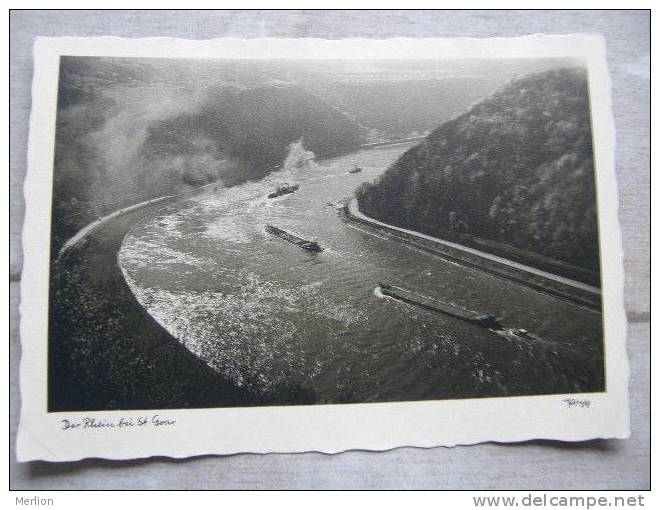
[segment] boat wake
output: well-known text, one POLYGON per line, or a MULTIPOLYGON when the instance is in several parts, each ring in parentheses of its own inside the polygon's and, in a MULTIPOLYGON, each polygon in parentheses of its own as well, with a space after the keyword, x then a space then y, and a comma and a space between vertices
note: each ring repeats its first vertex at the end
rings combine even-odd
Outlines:
POLYGON ((478 326, 510 341, 514 341, 527 346, 537 345, 547 348, 554 352, 565 349, 566 345, 545 340, 523 328, 502 325, 503 317, 498 318, 488 315, 483 315, 478 312, 450 303, 445 302, 432 297, 417 293, 392 285, 386 285, 384 289, 380 284, 374 290, 374 295, 381 299, 389 299, 399 302, 403 305, 441 314, 478 326), (402 293, 397 295, 396 291, 402 293))

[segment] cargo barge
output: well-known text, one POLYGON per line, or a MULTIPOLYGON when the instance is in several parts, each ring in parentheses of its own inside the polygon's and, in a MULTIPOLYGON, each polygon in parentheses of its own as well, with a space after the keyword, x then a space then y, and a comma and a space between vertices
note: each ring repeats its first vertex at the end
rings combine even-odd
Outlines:
POLYGON ((268 198, 271 199, 276 198, 280 196, 293 193, 299 189, 300 185, 290 185, 286 183, 277 188, 276 190, 268 195, 268 198))
POLYGON ((505 329, 496 317, 492 315, 484 315, 476 313, 461 307, 425 296, 403 288, 387 284, 379 283, 379 288, 382 294, 412 305, 435 312, 469 323, 478 327, 499 331, 505 329))
POLYGON ((314 253, 322 252, 323 250, 317 242, 304 239, 272 225, 266 225, 265 228, 267 232, 276 236, 307 251, 314 253))

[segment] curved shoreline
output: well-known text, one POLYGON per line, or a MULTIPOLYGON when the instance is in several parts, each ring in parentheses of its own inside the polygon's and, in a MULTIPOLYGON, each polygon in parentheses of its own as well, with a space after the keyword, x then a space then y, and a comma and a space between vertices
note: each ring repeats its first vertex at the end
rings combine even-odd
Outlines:
MULTIPOLYGON (((58 253, 57 258, 59 258, 78 245, 84 242, 87 237, 109 220, 147 206, 170 199, 175 200, 184 197, 189 194, 195 194, 208 187, 219 184, 217 182, 211 182, 193 190, 174 195, 167 195, 151 199, 124 207, 99 218, 80 229, 75 235, 70 238, 63 244, 58 253)), ((363 144, 358 146, 358 151, 361 150, 400 144, 424 139, 426 136, 421 136, 395 140, 363 144)), ((281 164, 273 169, 281 169, 281 164)), ((339 154, 351 154, 343 152, 339 154)))
POLYGON ((174 195, 169 195, 167 196, 159 197, 135 204, 118 210, 98 219, 79 230, 75 235, 65 242, 59 251, 58 258, 63 256, 78 245, 84 242, 86 238, 98 228, 105 224, 106 222, 126 213, 175 197, 174 195))
POLYGON ((493 275, 511 280, 539 291, 590 309, 600 313, 601 307, 601 294, 598 288, 535 268, 472 248, 424 234, 385 223, 367 216, 359 210, 356 198, 352 197, 345 205, 344 209, 347 219, 369 227, 375 231, 383 231, 404 242, 422 250, 465 266, 484 271, 493 275))
POLYGON ((173 201, 188 196, 186 195, 195 194, 208 187, 219 184, 215 181, 198 188, 174 195, 167 195, 150 199, 148 200, 127 206, 112 212, 90 223, 81 229, 73 236, 64 243, 60 249, 57 256, 58 259, 77 246, 84 243, 85 239, 108 221, 128 213, 133 212, 142 208, 168 200, 173 201))
POLYGON ((117 255, 126 233, 135 225, 162 209, 165 196, 108 216, 81 235, 51 269, 49 316, 49 385, 48 406, 49 412, 72 411, 151 409, 249 405, 254 399, 214 371, 170 335, 144 308, 135 298, 117 262, 117 255))

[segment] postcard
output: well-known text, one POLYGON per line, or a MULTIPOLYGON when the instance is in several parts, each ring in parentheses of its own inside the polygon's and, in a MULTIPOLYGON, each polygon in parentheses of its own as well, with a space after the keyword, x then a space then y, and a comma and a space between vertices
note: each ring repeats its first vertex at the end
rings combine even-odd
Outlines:
POLYGON ((614 162, 614 128, 604 39, 578 34, 501 39, 228 39, 208 40, 89 38, 39 38, 35 44, 21 288, 21 418, 16 448, 19 461, 71 461, 91 457, 114 459, 264 452, 333 452, 548 439, 568 441, 629 437, 629 425, 622 252, 614 162))

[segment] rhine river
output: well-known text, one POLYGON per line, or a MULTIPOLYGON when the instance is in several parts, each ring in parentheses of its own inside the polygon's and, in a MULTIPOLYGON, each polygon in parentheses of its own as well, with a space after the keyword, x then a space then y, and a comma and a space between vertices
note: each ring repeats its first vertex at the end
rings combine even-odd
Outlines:
POLYGON ((265 396, 299 389, 316 403, 397 401, 599 391, 604 389, 601 314, 543 294, 519 284, 452 263, 346 221, 334 205, 350 197, 361 182, 374 180, 411 144, 375 148, 306 165, 300 169, 276 172, 261 181, 230 188, 211 185, 194 197, 183 199, 134 226, 124 239, 118 258, 127 283, 141 304, 180 343, 235 384, 265 396), (379 281, 401 286, 478 312, 502 317, 507 326, 528 329, 536 338, 511 338, 380 296, 374 291, 379 281), (315 255, 264 232, 267 223, 319 242, 324 251, 315 255), (282 181, 301 185, 298 192, 273 199, 266 198, 282 181), (364 171, 349 175, 348 171, 356 164, 364 171))

